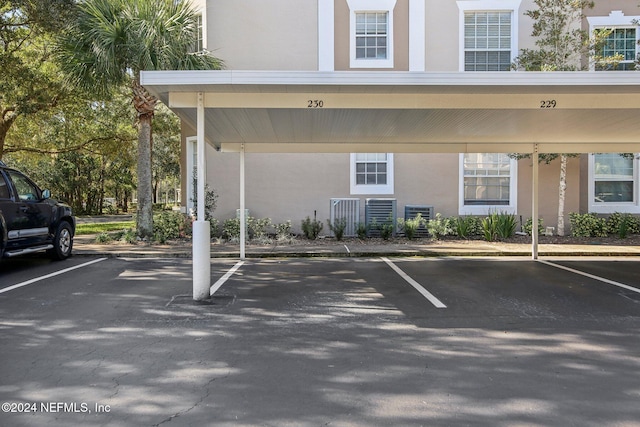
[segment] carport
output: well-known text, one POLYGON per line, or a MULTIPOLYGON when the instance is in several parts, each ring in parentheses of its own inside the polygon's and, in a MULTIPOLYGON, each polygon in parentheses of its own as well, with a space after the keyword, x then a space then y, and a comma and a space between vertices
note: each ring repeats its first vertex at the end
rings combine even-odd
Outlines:
MULTIPOLYGON (((538 217, 538 153, 640 152, 640 74, 633 72, 495 72, 453 73, 356 71, 350 72, 284 71, 235 71, 151 71, 142 73, 141 83, 168 106, 187 124, 197 130, 198 221, 194 223, 193 254, 193 279, 194 299, 208 298, 210 283, 210 245, 209 224, 203 220, 206 169, 205 144, 209 143, 222 152, 240 152, 240 259, 245 257, 244 153, 323 153, 384 152, 407 153, 464 153, 489 152, 531 153, 533 159, 532 218, 535 225, 538 217)), ((538 244, 537 227, 533 227, 532 258, 537 260, 538 244)))

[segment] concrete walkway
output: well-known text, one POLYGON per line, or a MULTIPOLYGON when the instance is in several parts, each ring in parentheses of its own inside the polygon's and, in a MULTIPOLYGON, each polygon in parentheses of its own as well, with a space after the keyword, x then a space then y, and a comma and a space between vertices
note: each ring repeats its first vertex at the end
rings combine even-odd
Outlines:
MULTIPOLYGON (((384 242, 352 239, 339 242, 334 240, 306 241, 301 239, 289 244, 276 244, 265 245, 247 244, 246 249, 246 257, 251 258, 282 257, 354 257, 387 256, 504 256, 531 256, 531 243, 522 243, 487 242, 475 240, 465 241, 438 241, 420 240, 415 242, 384 242)), ((192 258, 192 247, 190 242, 151 245, 143 243, 135 244, 116 242, 105 244, 96 243, 94 235, 75 236, 74 245, 74 256, 136 257, 192 258)), ((539 256, 640 256, 640 246, 622 246, 594 244, 575 245, 565 244, 539 244, 539 256)), ((239 245, 228 243, 211 243, 211 258, 239 258, 239 245)))

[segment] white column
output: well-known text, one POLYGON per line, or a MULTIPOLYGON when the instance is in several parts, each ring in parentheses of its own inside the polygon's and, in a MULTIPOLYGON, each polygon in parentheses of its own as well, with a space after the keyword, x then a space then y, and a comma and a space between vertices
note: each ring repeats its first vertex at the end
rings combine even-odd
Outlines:
POLYGON ((240 259, 243 260, 245 259, 245 251, 246 229, 245 199, 245 151, 244 144, 242 144, 240 155, 240 259))
POLYGON ((533 173, 532 174, 532 260, 538 260, 538 234, 539 194, 539 162, 538 145, 534 143, 534 149, 532 155, 532 163, 533 161, 532 169, 533 173))
POLYGON ((409 5, 409 71, 425 71, 426 67, 426 13, 425 0, 410 0, 409 5))
POLYGON ((335 36, 334 30, 335 22, 334 11, 334 0, 318 0, 317 6, 318 8, 318 71, 334 71, 334 42, 335 36))
POLYGON ((204 93, 198 93, 197 118, 197 218, 193 225, 193 240, 192 244, 193 272, 193 300, 203 300, 209 298, 210 280, 210 225, 208 221, 205 221, 205 193, 206 171, 204 118, 205 114, 204 103, 204 93))

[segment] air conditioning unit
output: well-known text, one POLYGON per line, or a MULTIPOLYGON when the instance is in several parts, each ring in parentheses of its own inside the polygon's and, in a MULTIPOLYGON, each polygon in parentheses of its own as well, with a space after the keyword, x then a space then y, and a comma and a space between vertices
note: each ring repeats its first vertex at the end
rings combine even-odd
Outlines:
POLYGON ((330 201, 330 222, 335 225, 337 221, 344 219, 346 220, 346 228, 344 234, 346 237, 357 236, 357 226, 360 221, 360 199, 354 198, 332 198, 330 201))
POLYGON ((387 224, 392 224, 393 228, 393 232, 395 235, 397 216, 396 207, 397 203, 396 199, 366 199, 365 210, 365 219, 368 230, 368 236, 373 237, 380 237, 380 231, 376 226, 387 224))
MULTIPOLYGON (((415 218, 419 214, 421 214, 422 218, 428 221, 429 220, 434 218, 434 210, 433 206, 419 205, 406 205, 405 208, 404 217, 405 221, 411 219, 415 218)), ((428 237, 428 232, 426 227, 423 223, 419 228, 416 233, 416 237, 428 237)))

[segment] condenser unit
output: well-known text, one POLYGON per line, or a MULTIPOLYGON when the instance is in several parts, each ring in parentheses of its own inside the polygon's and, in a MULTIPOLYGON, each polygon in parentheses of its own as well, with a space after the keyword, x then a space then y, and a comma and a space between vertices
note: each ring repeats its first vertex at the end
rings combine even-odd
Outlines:
MULTIPOLYGON (((433 206, 419 205, 406 205, 405 208, 404 217, 405 221, 408 220, 413 219, 419 214, 427 221, 434 218, 434 210, 433 206)), ((428 232, 425 224, 421 224, 415 235, 418 237, 426 237, 428 234, 428 232)))
POLYGON ((391 224, 393 227, 393 232, 395 235, 397 217, 396 204, 397 204, 396 199, 366 199, 365 210, 365 219, 368 230, 368 236, 373 237, 377 237, 381 236, 379 227, 386 224, 391 224))

